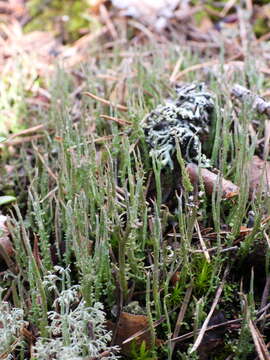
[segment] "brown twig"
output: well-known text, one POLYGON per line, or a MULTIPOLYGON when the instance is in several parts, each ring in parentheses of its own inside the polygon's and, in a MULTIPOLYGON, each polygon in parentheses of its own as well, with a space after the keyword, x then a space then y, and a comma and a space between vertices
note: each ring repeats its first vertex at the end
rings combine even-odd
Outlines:
MULTIPOLYGON (((198 183, 201 175, 201 177, 205 188, 206 193, 210 195, 213 193, 214 189, 218 182, 218 175, 209 170, 204 168, 200 168, 196 165, 192 163, 189 163, 186 168, 191 182, 194 185, 198 183)), ((234 184, 230 181, 223 178, 222 177, 221 182, 222 192, 223 198, 228 199, 239 194, 239 187, 234 184)))
POLYGON ((0 145, 11 146, 15 146, 20 145, 24 143, 29 142, 40 139, 41 138, 45 137, 45 135, 32 135, 34 136, 29 136, 20 138, 15 140, 9 140, 5 141, 0 145))
POLYGON ((41 125, 34 126, 24 130, 18 132, 11 135, 7 140, 7 142, 15 138, 16 137, 17 137, 30 134, 31 133, 38 131, 45 128, 45 125, 43 124, 39 124, 41 125))
POLYGON ((126 106, 118 104, 114 104, 107 100, 93 94, 89 92, 83 92, 82 94, 87 96, 108 106, 114 107, 121 111, 128 111, 128 108, 126 106))
POLYGON ((270 119, 270 102, 265 101, 263 98, 256 94, 252 92, 243 86, 239 85, 240 84, 235 84, 232 89, 231 94, 235 97, 239 99, 242 103, 249 103, 258 113, 267 115, 270 119))
POLYGON ((115 117, 110 116, 106 115, 100 115, 101 118, 105 118, 104 119, 113 121, 121 125, 132 125, 132 123, 126 120, 117 118, 115 117))
POLYGON ((260 332, 254 323, 250 318, 248 322, 249 327, 253 340, 256 350, 260 360, 269 360, 270 358, 270 354, 268 350, 260 332))

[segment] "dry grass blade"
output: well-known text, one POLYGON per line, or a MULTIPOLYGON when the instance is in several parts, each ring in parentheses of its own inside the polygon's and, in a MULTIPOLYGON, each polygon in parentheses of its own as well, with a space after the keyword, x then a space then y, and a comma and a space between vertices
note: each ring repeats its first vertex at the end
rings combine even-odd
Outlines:
POLYGON ((89 92, 83 92, 82 94, 87 96, 108 106, 114 107, 121 111, 128 111, 128 108, 126 106, 118 104, 114 104, 107 100, 93 94, 89 92))
MULTIPOLYGON (((183 302, 179 313, 178 316, 173 334, 173 338, 176 338, 179 334, 181 328, 182 322, 184 318, 188 305, 190 300, 193 288, 191 285, 187 290, 185 294, 183 302)), ((171 346, 171 348, 172 354, 175 346, 175 343, 172 343, 171 346)))
POLYGON ((175 82, 177 81, 185 75, 189 73, 190 72, 204 68, 215 64, 219 62, 217 60, 213 60, 204 63, 193 65, 180 72, 174 76, 174 80, 175 82))
POLYGON ((175 83, 176 80, 175 79, 177 75, 178 70, 180 67, 183 61, 183 57, 181 56, 180 56, 177 61, 175 65, 172 73, 169 80, 171 84, 172 83, 175 83))
POLYGON ((201 234, 200 228, 197 219, 195 222, 195 228, 197 232, 202 249, 207 262, 210 263, 211 261, 211 259, 205 243, 203 238, 201 234))
MULTIPOLYGON (((212 60, 206 62, 193 65, 180 72, 176 75, 175 76, 174 81, 177 81, 182 77, 190 72, 204 68, 210 66, 217 64, 219 64, 219 61, 217 60, 212 60)), ((227 60, 227 64, 228 63, 237 59, 243 54, 239 53, 231 57, 227 60)))
POLYGON ((220 298, 221 294, 222 293, 226 278, 229 271, 229 267, 228 266, 225 270, 222 282, 218 288, 213 302, 210 310, 205 320, 197 338, 193 346, 190 351, 190 354, 196 351, 198 348, 203 338, 205 333, 208 326, 208 324, 212 316, 220 298))

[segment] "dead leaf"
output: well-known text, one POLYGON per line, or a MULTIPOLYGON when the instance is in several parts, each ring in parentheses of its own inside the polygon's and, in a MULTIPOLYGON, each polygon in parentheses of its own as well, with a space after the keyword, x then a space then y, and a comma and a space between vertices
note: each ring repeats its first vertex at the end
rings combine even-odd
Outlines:
MULTIPOLYGON (((120 315, 115 342, 115 344, 121 346, 121 353, 126 355, 130 354, 132 342, 122 345, 124 341, 139 331, 146 329, 149 325, 148 321, 147 316, 143 315, 136 315, 125 312, 122 312, 120 315)), ((137 337, 134 340, 139 347, 144 340, 147 348, 151 346, 151 337, 149 329, 143 334, 137 337)))
POLYGON ((0 215, 0 256, 5 258, 5 254, 1 253, 4 252, 9 256, 13 256, 14 254, 14 249, 12 244, 9 238, 9 231, 6 225, 7 217, 3 215, 0 215))
POLYGON ((253 156, 253 157, 250 163, 249 169, 250 179, 249 183, 250 197, 254 198, 256 194, 260 189, 260 186, 263 193, 269 196, 270 194, 270 162, 268 161, 263 160, 257 156, 253 156))

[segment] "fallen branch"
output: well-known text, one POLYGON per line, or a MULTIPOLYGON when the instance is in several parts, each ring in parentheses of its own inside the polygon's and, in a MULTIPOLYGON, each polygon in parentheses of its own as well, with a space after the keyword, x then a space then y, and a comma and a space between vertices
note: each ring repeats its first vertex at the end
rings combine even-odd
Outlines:
POLYGON ((269 118, 270 116, 270 102, 265 101, 263 98, 256 94, 252 92, 243 86, 239 85, 240 84, 235 84, 232 89, 231 94, 237 98, 243 103, 247 103, 251 105, 257 112, 261 114, 266 114, 269 118))
MULTIPOLYGON (((196 165, 192 163, 189 163, 186 168, 189 175, 190 180, 193 185, 198 184, 200 176, 202 178, 206 193, 210 196, 213 192, 215 187, 218 182, 218 175, 205 168, 200 168, 196 165)), ((221 180, 222 194, 223 198, 227 199, 237 195, 239 194, 239 187, 230 181, 223 178, 221 180)))

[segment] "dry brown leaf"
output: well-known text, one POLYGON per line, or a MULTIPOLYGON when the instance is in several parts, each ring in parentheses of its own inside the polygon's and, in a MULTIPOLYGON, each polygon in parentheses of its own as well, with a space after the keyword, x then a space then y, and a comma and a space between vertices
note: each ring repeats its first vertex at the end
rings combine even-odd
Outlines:
POLYGON ((12 244, 9 238, 9 231, 6 225, 7 217, 3 215, 0 215, 0 256, 4 257, 2 253, 2 251, 6 253, 9 257, 10 256, 14 255, 14 249, 12 244))
POLYGON ((249 169, 250 179, 249 186, 250 192, 250 196, 253 198, 260 189, 261 187, 262 192, 265 194, 269 195, 270 193, 270 163, 269 161, 265 161, 261 159, 257 156, 253 156, 253 157, 250 163, 249 169))
MULTIPOLYGON (((148 321, 147 316, 143 315, 136 315, 125 312, 122 312, 120 315, 115 342, 117 345, 121 346, 121 353, 126 354, 126 355, 130 354, 131 346, 131 342, 123 345, 122 344, 124 341, 136 333, 141 330, 147 329, 149 325, 148 321)), ((137 337, 134 340, 139 347, 144 340, 147 348, 151 346, 151 335, 149 330, 143 334, 137 337)))

